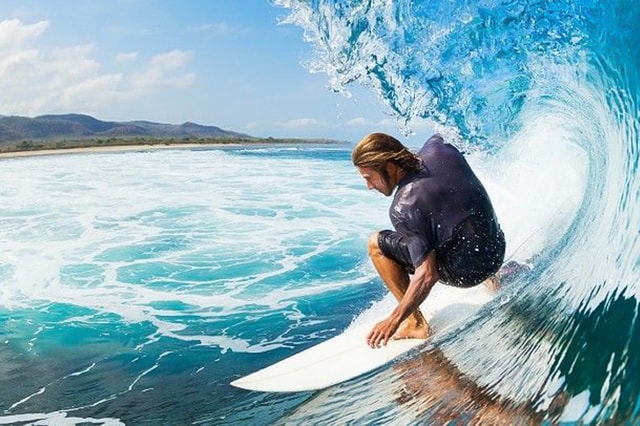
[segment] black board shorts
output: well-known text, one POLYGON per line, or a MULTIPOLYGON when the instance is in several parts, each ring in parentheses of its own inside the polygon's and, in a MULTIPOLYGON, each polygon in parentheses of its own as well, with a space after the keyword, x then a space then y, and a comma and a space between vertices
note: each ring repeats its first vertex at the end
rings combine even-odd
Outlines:
MULTIPOLYGON (((470 218, 457 227, 451 240, 436 249, 436 262, 440 279, 444 283, 458 287, 472 287, 480 283, 497 272, 502 264, 506 247, 504 235, 495 222, 489 223, 470 218), (491 229, 494 225, 498 229, 491 229)), ((407 246, 403 241, 403 237, 395 231, 383 230, 378 233, 378 244, 383 254, 403 266, 412 275, 415 271, 407 246)))

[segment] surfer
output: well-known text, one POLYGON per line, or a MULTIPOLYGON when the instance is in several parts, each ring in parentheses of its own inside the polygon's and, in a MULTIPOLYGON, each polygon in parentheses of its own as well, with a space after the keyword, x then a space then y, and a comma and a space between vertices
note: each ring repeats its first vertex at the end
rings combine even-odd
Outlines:
POLYGON ((370 133, 357 144, 352 153, 353 163, 365 181, 368 189, 375 189, 386 196, 395 194, 389 212, 394 230, 384 230, 374 233, 368 241, 368 253, 379 275, 399 303, 386 319, 376 324, 367 336, 367 342, 372 347, 386 344, 390 338, 427 338, 430 333, 430 328, 419 308, 437 281, 457 287, 473 287, 487 280, 489 286, 497 284, 495 275, 504 260, 505 240, 487 192, 461 153, 437 134, 428 139, 418 154, 414 154, 395 138, 383 133, 370 133))

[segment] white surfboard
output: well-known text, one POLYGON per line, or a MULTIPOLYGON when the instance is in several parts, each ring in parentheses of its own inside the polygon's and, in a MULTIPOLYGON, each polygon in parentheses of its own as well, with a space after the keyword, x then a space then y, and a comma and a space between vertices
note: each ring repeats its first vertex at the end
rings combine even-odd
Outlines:
MULTIPOLYGON (((265 368, 231 382, 233 386, 250 390, 270 392, 294 392, 319 390, 352 379, 382 366, 388 363, 418 346, 426 343, 428 339, 412 339, 390 340, 386 346, 373 349, 366 344, 366 336, 375 324, 384 318, 380 318, 350 327, 341 334, 265 368)), ((461 289, 437 284, 421 307, 422 312, 429 323, 433 334, 441 333, 460 323, 478 310, 481 306, 492 298, 491 292, 482 285, 469 289, 461 289)))

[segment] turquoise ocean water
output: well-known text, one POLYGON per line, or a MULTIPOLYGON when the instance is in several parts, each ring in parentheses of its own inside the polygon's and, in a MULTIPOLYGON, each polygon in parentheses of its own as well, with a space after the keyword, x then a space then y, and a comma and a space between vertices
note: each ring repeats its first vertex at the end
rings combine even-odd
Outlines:
POLYGON ((414 118, 425 118, 469 153, 469 159, 489 190, 507 237, 507 255, 533 267, 455 333, 437 336, 427 348, 366 376, 317 393, 263 394, 232 388, 228 382, 335 335, 361 317, 385 314, 392 305, 365 254, 366 239, 372 231, 388 226, 388 199, 366 189, 349 162, 350 146, 263 147, 73 155, 1 160, 0 174, 0 424, 440 424, 482 421, 498 423, 633 424, 640 421, 639 227, 638 134, 639 5, 631 1, 450 2, 380 1, 279 1, 286 21, 301 26, 316 55, 307 66, 313 71, 324 72, 336 92, 360 83, 374 92, 407 132, 414 118))

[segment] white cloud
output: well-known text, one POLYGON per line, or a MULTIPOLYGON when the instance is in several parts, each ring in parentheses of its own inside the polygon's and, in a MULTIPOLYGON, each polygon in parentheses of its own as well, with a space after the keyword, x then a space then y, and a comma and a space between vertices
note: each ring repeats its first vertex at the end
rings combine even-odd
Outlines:
POLYGON ((131 62, 136 60, 138 56, 138 52, 129 52, 127 53, 121 53, 117 55, 116 54, 115 61, 118 63, 122 63, 131 62))
POLYGON ((150 63, 153 67, 157 67, 167 69, 175 69, 180 67, 184 65, 189 61, 192 56, 192 53, 178 50, 173 50, 173 51, 161 54, 155 56, 151 59, 150 63))
POLYGON ((90 57, 94 47, 93 44, 85 44, 76 46, 54 49, 48 56, 47 60, 38 65, 43 67, 41 71, 47 73, 51 76, 55 77, 58 83, 64 85, 68 83, 74 83, 81 79, 96 75, 99 71, 101 65, 95 60, 90 57))
POLYGON ((359 117, 348 120, 346 124, 349 126, 370 126, 372 123, 367 119, 363 117, 359 117))
POLYGON ((5 79, 10 77, 9 73, 13 69, 25 68, 25 66, 36 61, 39 55, 39 51, 36 49, 29 49, 27 50, 12 52, 8 52, 2 55, 3 56, 0 60, 0 78, 5 79))
POLYGON ((397 127, 398 122, 397 119, 393 118, 385 118, 381 120, 380 120, 377 124, 381 126, 390 127, 397 127))
POLYGON ((230 36, 243 33, 247 31, 246 29, 223 22, 216 23, 207 23, 188 27, 188 31, 203 33, 212 34, 218 36, 230 36))
POLYGON ((24 42, 30 39, 35 39, 41 35, 49 26, 49 21, 41 21, 34 24, 28 25, 23 24, 20 20, 16 19, 0 21, 0 51, 2 51, 20 48, 24 42))
POLYGON ((178 50, 168 52, 154 56, 149 62, 147 68, 143 71, 135 74, 133 78, 133 87, 139 90, 151 89, 161 87, 171 87, 184 88, 192 85, 196 78, 196 73, 177 74, 172 71, 182 68, 192 57, 192 53, 178 50))
MULTIPOLYGON (((26 24, 18 19, 0 21, 0 114, 34 115, 53 112, 90 112, 118 100, 129 100, 143 96, 160 88, 186 88, 196 80, 196 73, 184 71, 193 53, 179 50, 158 54, 131 75, 118 70, 104 73, 102 64, 94 58, 94 43, 45 49, 38 43, 50 24, 45 20, 34 24, 26 24)), ((138 52, 117 54, 113 65, 135 60, 138 52)))
POLYGON ((323 126, 323 123, 315 119, 309 118, 300 118, 281 123, 278 123, 279 126, 284 128, 293 129, 308 128, 312 127, 323 126))
POLYGON ((127 97, 126 92, 120 92, 113 90, 122 80, 122 74, 112 74, 110 75, 103 75, 92 78, 82 80, 75 84, 69 85, 61 90, 59 101, 61 106, 67 111, 75 111, 78 103, 91 110, 96 109, 109 102, 127 97))

